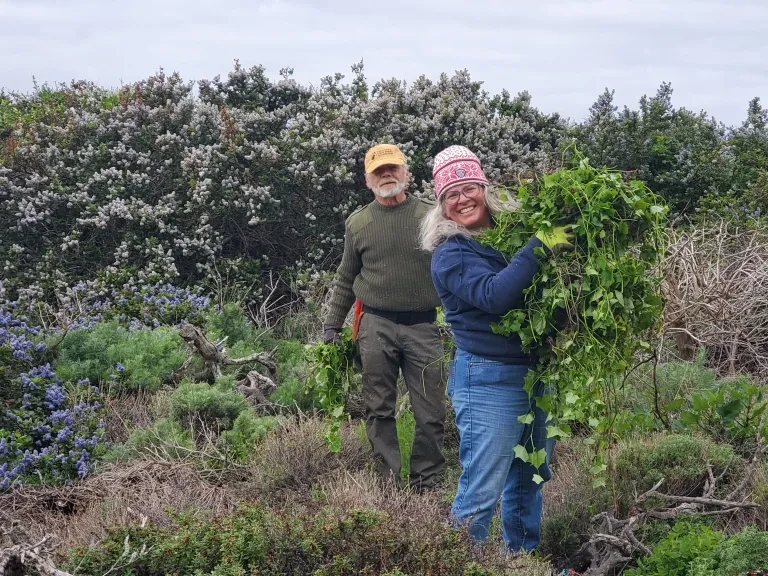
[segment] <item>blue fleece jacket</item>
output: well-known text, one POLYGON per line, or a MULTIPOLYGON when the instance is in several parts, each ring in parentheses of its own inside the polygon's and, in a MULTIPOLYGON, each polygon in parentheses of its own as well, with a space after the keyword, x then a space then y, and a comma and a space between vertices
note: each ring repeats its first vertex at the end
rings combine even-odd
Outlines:
POLYGON ((539 268, 539 257, 534 254, 534 249, 543 244, 535 237, 508 262, 501 253, 470 238, 455 236, 445 241, 434 251, 431 263, 431 273, 434 285, 443 305, 447 322, 451 325, 456 345, 460 349, 485 358, 511 364, 531 364, 531 357, 522 351, 520 338, 516 336, 507 337, 492 333, 491 324, 497 322, 508 311, 522 306, 524 299, 523 291, 529 287, 539 268))

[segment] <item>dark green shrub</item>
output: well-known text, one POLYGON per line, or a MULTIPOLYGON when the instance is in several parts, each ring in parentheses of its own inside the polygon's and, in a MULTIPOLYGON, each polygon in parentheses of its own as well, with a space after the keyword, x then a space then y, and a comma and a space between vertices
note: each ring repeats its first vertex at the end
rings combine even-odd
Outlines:
POLYGON ((750 527, 722 542, 715 552, 715 569, 711 576, 742 576, 753 570, 768 571, 768 532, 759 531, 750 527))
POLYGON ((291 409, 297 409, 307 412, 319 406, 316 395, 305 392, 306 382, 309 375, 309 366, 306 359, 306 353, 304 344, 297 340, 280 340, 276 342, 275 359, 278 364, 277 373, 278 387, 272 395, 271 400, 276 403, 291 409))
POLYGON ((702 561, 712 557, 715 549, 724 539, 724 535, 713 530, 704 524, 687 521, 679 521, 673 526, 668 535, 653 548, 651 555, 640 559, 636 568, 627 571, 625 576, 690 576, 693 562, 701 566, 702 561))
POLYGON ((235 420, 232 429, 225 431, 221 434, 220 441, 224 447, 227 454, 231 456, 234 460, 241 463, 247 460, 252 453, 257 443, 265 438, 268 432, 275 428, 281 421, 280 417, 270 416, 257 417, 250 409, 240 413, 235 420))
POLYGON ((161 327, 154 329, 130 330, 114 321, 96 324, 89 328, 76 330, 67 334, 60 345, 60 355, 56 367, 57 375, 66 380, 89 379, 93 384, 109 382, 108 391, 113 392, 142 389, 157 390, 183 363, 186 357, 186 351, 177 330, 169 327, 161 327))
POLYGON ((258 337, 258 333, 255 326, 245 315, 240 305, 235 303, 228 303, 219 309, 210 313, 206 327, 206 331, 209 337, 219 340, 226 338, 225 346, 229 348, 240 342, 256 343, 258 337))
POLYGON ((590 520, 593 515, 588 507, 581 503, 572 503, 559 512, 545 514, 541 523, 541 538, 539 548, 542 554, 557 558, 567 558, 573 555, 585 541, 589 539, 591 525, 590 520))
POLYGON ((229 388, 230 382, 225 380, 214 387, 205 383, 189 382, 183 382, 171 397, 171 417, 185 429, 196 429, 201 425, 217 433, 231 428, 238 416, 249 408, 248 402, 243 395, 229 388))

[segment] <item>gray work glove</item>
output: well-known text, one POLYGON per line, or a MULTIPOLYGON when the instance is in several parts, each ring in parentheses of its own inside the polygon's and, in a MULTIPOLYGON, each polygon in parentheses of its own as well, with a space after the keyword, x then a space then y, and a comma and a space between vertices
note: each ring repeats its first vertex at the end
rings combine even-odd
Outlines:
POLYGON ((325 327, 323 334, 323 342, 327 344, 332 343, 339 345, 341 344, 341 329, 333 327, 325 327))

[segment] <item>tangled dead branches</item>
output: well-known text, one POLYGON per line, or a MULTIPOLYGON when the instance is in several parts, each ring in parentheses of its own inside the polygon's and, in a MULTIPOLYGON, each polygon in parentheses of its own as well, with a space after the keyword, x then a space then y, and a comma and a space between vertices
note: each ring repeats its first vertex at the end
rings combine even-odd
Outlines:
POLYGON ((224 340, 212 343, 201 329, 189 323, 182 326, 179 331, 182 338, 187 344, 191 353, 196 353, 200 356, 215 378, 222 377, 222 366, 241 365, 259 363, 267 369, 270 375, 270 380, 275 381, 277 367, 270 353, 258 352, 242 358, 230 358, 224 348, 224 340))
POLYGON ((51 559, 54 549, 47 534, 41 540, 34 542, 20 524, 11 520, 4 512, 0 512, 0 574, 9 576, 36 573, 42 576, 70 576, 70 574, 57 569, 51 559))
POLYGON ((675 339, 681 358, 692 361, 697 348, 705 348, 710 364, 722 374, 748 372, 763 380, 768 379, 768 235, 765 231, 741 230, 723 223, 716 227, 699 228, 691 232, 670 231, 670 253, 667 258, 664 273, 664 289, 666 301, 665 332, 675 339))

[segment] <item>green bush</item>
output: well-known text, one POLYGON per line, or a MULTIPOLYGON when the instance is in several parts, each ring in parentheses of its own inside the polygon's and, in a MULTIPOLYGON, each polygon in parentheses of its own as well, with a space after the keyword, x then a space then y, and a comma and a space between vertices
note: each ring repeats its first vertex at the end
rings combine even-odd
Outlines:
POLYGON ((640 440, 626 441, 620 445, 614 463, 612 479, 621 504, 628 505, 633 501, 635 490, 640 493, 649 489, 661 478, 666 479, 661 489, 667 493, 681 495, 699 495, 707 475, 707 463, 711 463, 715 476, 728 469, 727 474, 721 482, 720 487, 727 485, 728 481, 738 475, 744 464, 743 460, 737 456, 731 446, 717 443, 709 439, 680 434, 654 435, 640 440))
POLYGON ((653 548, 651 555, 640 559, 637 568, 631 569, 625 572, 626 576, 689 576, 694 562, 700 567, 707 558, 711 558, 716 548, 724 539, 724 535, 713 530, 704 524, 687 521, 679 521, 672 528, 667 536, 653 548))
POLYGON ((688 398, 694 394, 715 389, 718 385, 716 372, 706 367, 706 357, 700 353, 695 362, 671 362, 657 364, 654 381, 654 367, 650 365, 642 365, 614 388, 613 402, 616 406, 616 417, 611 430, 621 438, 629 438, 634 435, 663 430, 665 422, 661 421, 655 411, 657 404, 667 422, 674 421, 679 414, 679 410, 682 405, 678 398, 688 398))
POLYGON ((166 418, 157 421, 152 427, 134 430, 124 444, 113 446, 105 457, 105 461, 121 461, 148 456, 154 457, 159 456, 170 459, 185 459, 195 448, 195 444, 189 432, 182 429, 178 423, 166 418))
POLYGON ((302 411, 310 411, 314 408, 319 406, 316 395, 310 393, 306 393, 305 388, 306 381, 309 375, 309 366, 306 359, 306 353, 304 344, 297 340, 279 340, 276 344, 275 358, 278 364, 277 373, 278 387, 272 395, 271 400, 276 403, 291 408, 297 408, 302 411))
POLYGON ((256 328, 253 324, 245 315, 240 305, 233 303, 228 303, 219 309, 209 314, 206 329, 207 334, 216 340, 226 338, 225 346, 229 348, 240 342, 255 343, 258 335, 256 328))
POLYGON ((111 532, 100 546, 76 549, 69 554, 68 565, 83 576, 104 574, 114 565, 124 551, 126 538, 134 551, 146 547, 147 552, 120 573, 147 576, 200 574, 307 574, 326 575, 427 574, 451 576, 504 574, 470 562, 469 543, 464 534, 443 524, 400 523, 383 513, 362 510, 341 514, 327 511, 316 514, 275 513, 260 507, 244 507, 231 516, 216 518, 181 516, 175 529, 148 527, 124 528, 111 532))
POLYGON ((240 413, 235 420, 232 429, 222 433, 220 440, 227 454, 231 456, 234 460, 241 463, 247 460, 252 453, 256 444, 265 437, 267 433, 276 427, 281 421, 280 417, 271 416, 257 417, 251 409, 240 413))
POLYGON ((152 329, 130 330, 118 325, 117 321, 96 324, 89 328, 76 330, 67 334, 60 345, 60 355, 55 367, 60 378, 74 381, 87 378, 94 384, 109 382, 109 391, 113 393, 137 389, 156 390, 182 365, 186 357, 186 352, 177 330, 167 327, 152 329))
POLYGON ((742 576, 752 570, 768 570, 768 532, 759 531, 752 527, 750 527, 722 542, 715 552, 715 561, 714 565, 716 569, 712 572, 712 576, 742 576))
POLYGON ((171 397, 171 417, 185 429, 192 429, 199 423, 216 432, 231 429, 238 416, 249 408, 248 402, 242 394, 231 389, 229 380, 222 380, 216 387, 207 384, 187 381, 183 382, 171 397))

